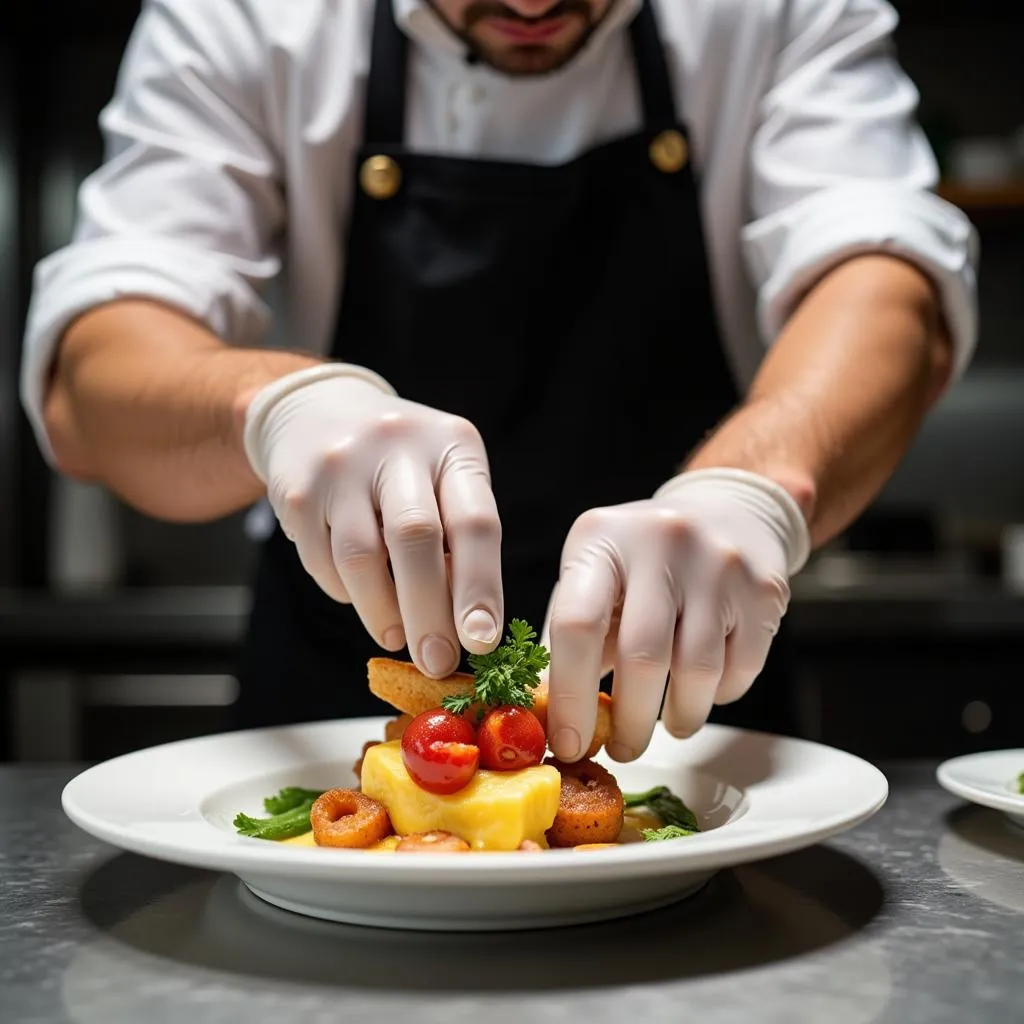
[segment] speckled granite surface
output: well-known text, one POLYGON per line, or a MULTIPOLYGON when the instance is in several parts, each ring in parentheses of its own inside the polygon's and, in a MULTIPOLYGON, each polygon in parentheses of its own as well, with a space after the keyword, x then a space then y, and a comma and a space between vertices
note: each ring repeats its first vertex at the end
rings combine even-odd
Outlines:
POLYGON ((978 1024, 1024 1020, 1024 833, 1014 832, 997 813, 961 805, 933 783, 933 765, 890 767, 891 801, 875 818, 847 835, 811 850, 722 874, 693 901, 666 911, 613 924, 527 935, 459 936, 379 932, 313 922, 261 905, 230 879, 121 854, 87 837, 62 817, 58 794, 74 768, 0 767, 0 1020, 5 1024, 110 1024, 320 1022, 337 1021, 513 1024, 656 1022, 831 1024, 978 1024))

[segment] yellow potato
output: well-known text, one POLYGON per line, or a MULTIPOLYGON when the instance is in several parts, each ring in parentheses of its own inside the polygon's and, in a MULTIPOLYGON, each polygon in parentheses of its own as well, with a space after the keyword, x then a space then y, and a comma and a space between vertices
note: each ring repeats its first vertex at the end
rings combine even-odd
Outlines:
POLYGON ((420 788, 409 775, 403 763, 400 742, 394 741, 373 746, 364 757, 361 791, 386 807, 396 833, 403 835, 434 831, 445 831, 461 837, 476 851, 515 851, 525 839, 546 845, 544 833, 552 825, 559 805, 561 778, 555 767, 543 765, 512 772, 478 770, 468 785, 457 793, 445 796, 430 793, 420 788))

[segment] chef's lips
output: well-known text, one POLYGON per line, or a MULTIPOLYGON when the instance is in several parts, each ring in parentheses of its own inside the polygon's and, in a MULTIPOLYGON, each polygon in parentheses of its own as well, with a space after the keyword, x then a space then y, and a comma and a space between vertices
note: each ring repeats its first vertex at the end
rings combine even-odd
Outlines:
MULTIPOLYGON (((452 26, 476 57, 504 72, 512 74, 535 74, 551 72, 563 66, 583 48, 598 24, 617 0, 562 0, 535 17, 527 17, 499 0, 473 0, 460 13, 457 24, 452 26), (525 30, 522 42, 510 37, 509 45, 500 49, 481 40, 474 29, 490 20, 497 20, 513 29, 519 25, 525 30), (545 44, 541 30, 548 25, 554 26, 570 17, 582 23, 582 31, 565 46, 555 49, 545 44), (530 29, 539 30, 536 42, 528 38, 530 29)), ((445 8, 444 0, 432 0, 434 8, 445 8)))
POLYGON ((525 16, 498 0, 475 0, 465 8, 462 17, 462 29, 469 32, 479 21, 489 18, 499 18, 506 21, 517 22, 527 25, 535 25, 554 21, 572 15, 582 16, 588 26, 593 22, 595 13, 600 5, 590 0, 562 0, 536 17, 531 18, 525 16))

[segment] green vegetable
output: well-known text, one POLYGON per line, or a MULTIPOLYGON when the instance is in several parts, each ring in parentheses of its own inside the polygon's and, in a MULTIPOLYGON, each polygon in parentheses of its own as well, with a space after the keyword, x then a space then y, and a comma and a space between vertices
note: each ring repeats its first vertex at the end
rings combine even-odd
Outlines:
POLYGON ((537 634, 524 620, 514 619, 509 623, 509 633, 503 644, 488 654, 470 656, 470 663, 475 675, 474 693, 470 695, 453 695, 444 699, 441 706, 455 714, 462 714, 478 702, 485 707, 512 706, 532 708, 534 702, 533 691, 540 683, 540 672, 548 666, 550 658, 547 649, 542 645, 534 642, 537 634))
POLYGON ((645 841, 657 841, 674 839, 688 837, 696 833, 692 830, 673 825, 667 825, 659 829, 645 829, 641 831, 645 841))
POLYGON ((314 801, 322 794, 323 790, 313 790, 296 787, 285 787, 277 795, 264 799, 263 804, 268 814, 279 815, 294 809, 307 801, 314 801))
POLYGON ((308 801, 287 812, 268 818, 254 818, 243 813, 239 813, 232 823, 240 834, 254 838, 277 841, 291 838, 309 832, 311 827, 309 815, 313 801, 308 801))
POLYGON ((310 832, 310 811, 313 804, 323 791, 304 789, 297 787, 285 787, 277 795, 264 799, 264 807, 272 816, 268 818, 255 818, 240 812, 232 823, 240 834, 250 837, 274 841, 281 841, 310 832))
POLYGON ((1022 772, 1018 778, 1018 787, 1020 792, 1024 795, 1024 772, 1022 772))
POLYGON ((665 827, 657 830, 642 830, 646 840, 676 838, 699 833, 700 829, 696 817, 681 799, 664 786, 659 786, 642 793, 624 794, 624 804, 626 808, 646 807, 660 818, 665 827))

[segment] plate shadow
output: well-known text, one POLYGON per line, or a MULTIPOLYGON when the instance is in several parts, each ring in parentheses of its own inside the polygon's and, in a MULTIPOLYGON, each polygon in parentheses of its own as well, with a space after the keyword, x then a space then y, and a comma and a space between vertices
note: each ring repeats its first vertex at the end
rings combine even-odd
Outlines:
POLYGON ((884 903, 884 887, 861 861, 825 845, 819 847, 718 874, 699 894, 670 908, 609 923, 541 931, 509 933, 418 933, 332 924, 306 918, 264 904, 234 878, 170 865, 129 854, 116 855, 83 879, 79 904, 87 920, 110 940, 170 963, 252 977, 349 989, 438 993, 529 992, 624 986, 719 975, 801 957, 848 940, 870 925, 884 903))

